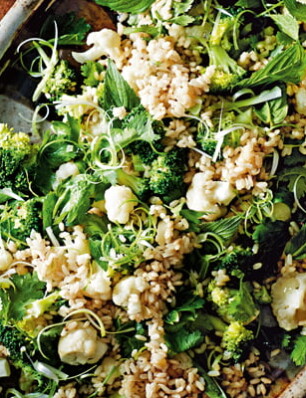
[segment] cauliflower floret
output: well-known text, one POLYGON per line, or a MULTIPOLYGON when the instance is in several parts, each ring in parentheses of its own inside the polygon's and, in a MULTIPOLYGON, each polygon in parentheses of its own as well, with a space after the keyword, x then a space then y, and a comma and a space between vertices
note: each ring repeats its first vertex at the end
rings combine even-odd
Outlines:
POLYGON ((281 276, 272 286, 271 292, 272 294, 272 309, 274 314, 277 319, 279 326, 288 331, 295 329, 299 326, 303 326, 306 325, 306 273, 300 273, 295 272, 281 276))
POLYGON ((90 49, 82 53, 72 52, 72 55, 75 60, 80 63, 84 63, 88 61, 95 61, 103 56, 107 56, 116 61, 116 60, 120 58, 121 52, 120 46, 121 44, 121 40, 120 35, 116 32, 112 30, 103 28, 102 30, 95 32, 91 32, 87 37, 87 45, 93 45, 90 49))
POLYGON ((111 187, 105 191, 105 206, 107 213, 108 219, 113 222, 117 222, 121 224, 125 224, 128 222, 130 214, 133 210, 136 205, 136 197, 130 188, 125 186, 120 186, 116 185, 111 187))
POLYGON ((65 335, 60 337, 58 347, 58 353, 62 362, 72 365, 81 365, 89 363, 90 364, 98 362, 105 354, 108 348, 106 344, 97 336, 97 331, 91 326, 89 326, 82 322, 71 321, 67 323, 65 330, 68 332, 65 335), (70 330, 69 327, 72 323, 76 326, 70 330))
POLYGON ((223 215, 224 206, 228 205, 236 195, 233 185, 228 182, 222 181, 207 181, 206 178, 205 173, 196 173, 193 178, 192 183, 188 190, 186 195, 188 208, 192 210, 211 213, 207 216, 210 220, 214 220, 223 215))
POLYGON ((0 271, 5 271, 10 268, 10 267, 13 262, 13 258, 9 251, 5 250, 4 248, 0 248, 0 271))
POLYGON ((297 112, 303 115, 306 115, 306 88, 302 87, 300 87, 296 93, 295 98, 296 96, 296 108, 297 112))
POLYGON ((106 272, 102 268, 98 267, 95 271, 90 277, 88 283, 85 288, 84 295, 95 299, 110 300, 111 298, 111 281, 106 272))
POLYGON ((116 305, 126 307, 129 315, 134 315, 139 313, 142 311, 142 307, 140 299, 140 294, 146 289, 147 285, 146 281, 141 277, 129 276, 122 279, 116 284, 114 288, 112 297, 113 301, 116 305))
POLYGON ((79 170, 77 166, 74 162, 69 162, 62 164, 58 169, 55 174, 55 181, 52 186, 54 190, 61 182, 69 177, 78 175, 79 174, 79 170))

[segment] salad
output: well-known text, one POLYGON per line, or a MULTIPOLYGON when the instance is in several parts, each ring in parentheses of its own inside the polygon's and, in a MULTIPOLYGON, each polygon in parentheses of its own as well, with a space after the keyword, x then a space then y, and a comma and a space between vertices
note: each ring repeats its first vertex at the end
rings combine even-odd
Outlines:
POLYGON ((278 397, 306 362, 306 80, 306 1, 217 0, 95 0, 98 8, 103 6, 112 19, 107 27, 95 32, 84 19, 71 14, 47 18, 37 38, 26 40, 17 49, 20 63, 36 83, 32 99, 35 106, 31 133, 16 131, 6 124, 0 124, 0 369, 2 396, 10 398, 75 398, 79 397, 140 398, 170 397, 215 398, 278 397), (39 127, 46 118, 50 126, 46 130, 39 127))

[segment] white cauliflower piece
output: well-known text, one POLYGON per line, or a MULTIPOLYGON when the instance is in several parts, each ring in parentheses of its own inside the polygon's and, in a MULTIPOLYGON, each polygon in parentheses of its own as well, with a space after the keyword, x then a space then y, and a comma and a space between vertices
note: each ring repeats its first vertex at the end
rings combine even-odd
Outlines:
POLYGON ((303 115, 306 115, 306 88, 302 87, 300 87, 296 93, 295 95, 296 99, 296 108, 297 112, 303 115))
POLYGON ((108 219, 112 222, 117 222, 121 224, 126 224, 128 221, 131 213, 136 205, 136 197, 130 188, 125 186, 120 186, 116 185, 111 187, 105 191, 105 206, 107 213, 108 219))
POLYGON ((13 262, 13 258, 10 252, 4 249, 5 248, 0 248, 0 271, 4 272, 4 271, 8 270, 13 262))
POLYGON ((82 53, 72 52, 73 58, 78 62, 82 64, 88 61, 95 61, 103 56, 107 56, 115 61, 120 58, 121 54, 121 48, 120 50, 121 40, 120 35, 116 32, 110 29, 105 29, 95 32, 91 32, 87 37, 86 45, 94 45, 89 49, 82 53))
POLYGON ((58 169, 55 174, 55 180, 52 186, 54 190, 61 182, 69 177, 78 175, 79 174, 79 170, 77 166, 74 162, 69 162, 62 164, 58 169))
POLYGON ((70 321, 66 326, 67 333, 63 336, 60 337, 58 347, 58 353, 62 362, 72 365, 79 365, 97 363, 104 355, 109 347, 98 337, 96 329, 92 326, 88 326, 83 322, 70 321), (75 327, 69 330, 69 325, 74 323, 75 327))
POLYGON ((126 307, 129 315, 134 315, 142 312, 142 305, 140 299, 140 294, 146 289, 147 285, 146 281, 141 277, 129 276, 122 279, 116 284, 114 288, 112 297, 113 301, 116 305, 126 307))
POLYGON ((272 309, 280 327, 288 331, 295 329, 300 326, 306 325, 306 273, 300 273, 295 272, 281 276, 272 286, 271 292, 272 296, 272 309))
POLYGON ((212 220, 219 218, 223 213, 223 207, 228 205, 236 195, 233 185, 228 182, 222 181, 207 181, 206 178, 205 173, 196 173, 188 190, 186 195, 188 208, 192 210, 211 213, 208 217, 212 220))
POLYGON ((85 288, 84 293, 84 295, 95 299, 110 300, 111 298, 111 281, 109 277, 107 275, 106 271, 99 267, 97 267, 97 269, 90 277, 88 283, 85 288))

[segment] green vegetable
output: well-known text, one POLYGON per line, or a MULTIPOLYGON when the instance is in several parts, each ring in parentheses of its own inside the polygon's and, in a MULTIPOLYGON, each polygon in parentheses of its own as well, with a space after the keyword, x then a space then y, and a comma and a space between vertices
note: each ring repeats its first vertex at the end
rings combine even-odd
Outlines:
POLYGON ((1 289, 0 293, 1 311, 0 309, 1 321, 5 326, 13 324, 14 325, 16 321, 21 321, 26 316, 28 307, 35 301, 43 298, 45 290, 45 283, 40 281, 39 280, 36 273, 31 273, 29 272, 24 275, 20 275, 16 274, 11 277, 12 286, 7 289, 1 289))
MULTIPOLYGON (((8 128, 8 126, 0 123, 0 188, 11 188, 15 194, 22 195, 29 192, 28 175, 31 171, 31 167, 35 160, 36 146, 31 145, 30 139, 28 135, 22 132, 17 133, 12 129, 8 128)), ((2 193, 0 196, 0 201, 7 200, 7 195, 2 193)))
POLYGON ((209 285, 210 299, 216 305, 216 309, 221 318, 228 322, 238 321, 244 324, 247 324, 253 321, 259 315, 259 311, 254 301, 251 293, 252 289, 249 283, 240 281, 239 289, 235 289, 224 287, 220 287, 215 285, 214 279, 209 285))
POLYGON ((185 153, 183 149, 175 148, 164 154, 160 155, 153 161, 149 171, 149 186, 153 194, 162 196, 167 202, 183 196, 185 189, 183 179, 183 175, 185 171, 185 162, 184 164, 185 153))
POLYGON ((298 41, 299 37, 299 25, 297 21, 293 16, 289 15, 277 14, 279 15, 271 15, 271 17, 275 22, 279 28, 283 33, 287 35, 291 38, 296 41, 298 41))
POLYGON ((226 329, 223 335, 221 344, 230 354, 233 359, 238 362, 243 352, 243 347, 250 343, 254 338, 253 332, 245 328, 242 323, 238 322, 231 322, 226 329))
POLYGON ((246 72, 243 68, 238 65, 226 52, 221 46, 217 45, 210 45, 208 50, 209 58, 210 65, 214 65, 216 69, 211 79, 210 92, 217 93, 226 91, 230 91, 234 85, 237 85, 237 83, 242 77, 246 72))
POLYGON ((30 237, 32 231, 41 232, 42 228, 42 207, 40 198, 34 198, 24 201, 14 201, 5 206, 0 217, 0 224, 1 234, 7 238, 16 241, 17 246, 26 245, 26 239, 30 237))
POLYGON ((95 0, 96 3, 100 5, 108 7, 115 11, 123 13, 130 13, 134 14, 141 13, 145 11, 153 4, 154 0, 95 0))
POLYGON ((297 18, 299 21, 303 21, 306 22, 306 5, 299 2, 295 0, 284 0, 284 3, 286 7, 293 17, 297 18))
POLYGON ((102 106, 106 111, 113 107, 125 107, 129 111, 136 107, 141 103, 139 99, 133 90, 121 75, 115 65, 112 61, 108 61, 107 71, 106 71, 104 83, 103 97, 101 98, 101 102, 102 106))
POLYGON ((30 342, 24 334, 16 329, 3 326, 0 322, 0 340, 1 344, 5 346, 8 350, 10 354, 10 360, 15 368, 20 369, 25 377, 27 381, 27 388, 31 389, 35 388, 35 391, 40 392, 46 392, 50 389, 50 384, 48 380, 42 375, 35 370, 32 365, 29 358, 26 356, 25 352, 30 352, 33 348, 30 342))
POLYGON ((306 363, 306 336, 301 335, 297 337, 294 341, 294 347, 291 353, 291 358, 294 363, 298 366, 304 366, 306 363))
POLYGON ((126 173, 121 169, 117 169, 116 172, 117 183, 119 183, 119 185, 124 185, 132 189, 132 190, 135 194, 141 201, 144 200, 148 197, 149 191, 149 179, 141 177, 138 177, 134 175, 126 173))
POLYGON ((105 70, 104 66, 97 62, 92 61, 88 61, 81 66, 81 71, 82 75, 84 78, 84 84, 87 86, 94 87, 98 86, 98 85, 101 81, 96 78, 101 74, 101 72, 105 70))
POLYGON ((75 77, 75 73, 69 66, 68 61, 61 60, 55 67, 51 74, 49 78, 46 82, 42 90, 48 100, 53 101, 59 100, 63 94, 69 94, 75 90, 76 86, 75 77))
POLYGON ((277 82, 292 83, 299 83, 304 75, 306 66, 306 54, 304 48, 298 43, 293 45, 271 58, 267 65, 255 72, 248 78, 242 80, 237 83, 235 87, 252 87, 263 86, 277 82))

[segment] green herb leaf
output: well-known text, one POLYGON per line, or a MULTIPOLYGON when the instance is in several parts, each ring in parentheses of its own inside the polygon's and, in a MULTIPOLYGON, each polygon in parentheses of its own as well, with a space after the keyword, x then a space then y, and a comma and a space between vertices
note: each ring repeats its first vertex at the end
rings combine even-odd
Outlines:
POLYGON ((135 14, 142 13, 148 9, 153 4, 155 0, 95 0, 96 3, 102 6, 106 6, 115 11, 123 13, 130 13, 135 14))
POLYGON ((234 237, 237 232, 242 219, 240 215, 239 215, 228 218, 217 220, 218 221, 203 223, 201 226, 201 232, 206 233, 208 232, 216 234, 220 238, 222 239, 224 244, 229 243, 234 237))
POLYGON ((174 333, 170 333, 165 336, 166 343, 173 353, 178 353, 186 351, 192 348, 201 344, 204 338, 199 330, 193 331, 192 332, 184 328, 183 328, 174 333))
POLYGON ((302 197, 306 195, 306 168, 302 166, 297 166, 297 167, 286 169, 282 172, 279 175, 279 179, 278 177, 279 182, 286 182, 288 186, 289 191, 293 192, 294 190, 296 195, 297 199, 301 199, 302 197))
POLYGON ((306 22, 306 5, 299 2, 295 0, 284 0, 284 3, 286 7, 293 17, 297 18, 300 21, 306 22))
POLYGON ((0 312, 2 320, 5 324, 11 320, 17 321, 22 320, 26 313, 26 308, 29 304, 38 299, 41 299, 44 295, 46 283, 39 281, 36 273, 28 273, 24 275, 13 275, 11 279, 15 287, 12 286, 8 289, 4 290, 0 290, 0 296, 2 307, 0 312))
POLYGON ((291 238, 289 242, 286 244, 285 251, 286 254, 291 254, 293 258, 298 259, 302 259, 306 257, 306 225, 304 224, 301 228, 299 232, 291 238))
POLYGON ((87 61, 86 63, 81 66, 81 75, 85 77, 84 82, 85 86, 95 87, 101 82, 95 77, 98 75, 105 69, 103 65, 102 65, 98 62, 91 61, 87 61))
POLYGON ((56 22, 58 27, 59 33, 59 38, 58 45, 83 45, 87 34, 91 29, 91 25, 88 24, 84 18, 78 18, 75 13, 71 12, 63 15, 59 15, 55 16, 53 15, 48 17, 45 22, 40 33, 40 37, 48 39, 54 39, 54 21, 56 22))
POLYGON ((292 352, 291 353, 291 358, 294 363, 298 366, 304 366, 306 363, 306 336, 299 336, 294 342, 294 348, 292 352))
POLYGON ((180 321, 180 317, 181 313, 188 312, 189 312, 194 316, 195 316, 196 310, 203 308, 204 302, 204 300, 198 297, 192 297, 192 298, 188 300, 185 304, 178 307, 168 313, 165 318, 165 322, 169 323, 171 325, 180 321))
POLYGON ((113 62, 109 60, 108 65, 107 71, 105 77, 105 82, 102 101, 102 105, 104 109, 108 110, 112 107, 119 107, 123 106, 129 111, 136 107, 140 105, 140 100, 137 96, 133 90, 129 85, 124 79, 113 62))
POLYGON ((225 393, 216 381, 215 378, 209 377, 206 371, 197 363, 194 364, 199 370, 200 375, 204 378, 205 382, 205 394, 210 398, 227 398, 227 396, 225 393))
POLYGON ((191 16, 187 15, 181 15, 176 17, 169 19, 171 20, 167 20, 167 22, 174 23, 181 26, 186 26, 194 22, 195 18, 191 16))
POLYGON ((282 90, 282 97, 264 103, 264 104, 260 109, 255 108, 254 110, 256 114, 264 123, 272 125, 278 124, 283 122, 288 113, 288 109, 287 96, 285 90, 282 90))
POLYGON ((275 82, 296 83, 296 84, 300 82, 305 73, 306 63, 306 56, 304 48, 300 44, 296 43, 282 52, 274 56, 265 67, 255 72, 248 78, 242 80, 235 85, 238 87, 252 87, 261 86, 274 83, 275 82))
POLYGON ((299 37, 299 25, 297 21, 293 16, 289 15, 278 14, 276 15, 271 15, 270 18, 272 18, 280 30, 291 38, 296 41, 298 41, 299 37))
POLYGON ((123 32, 124 34, 128 35, 134 33, 139 33, 139 32, 148 34, 154 38, 160 34, 161 32, 162 27, 160 24, 160 27, 143 25, 139 27, 124 27, 123 32))

